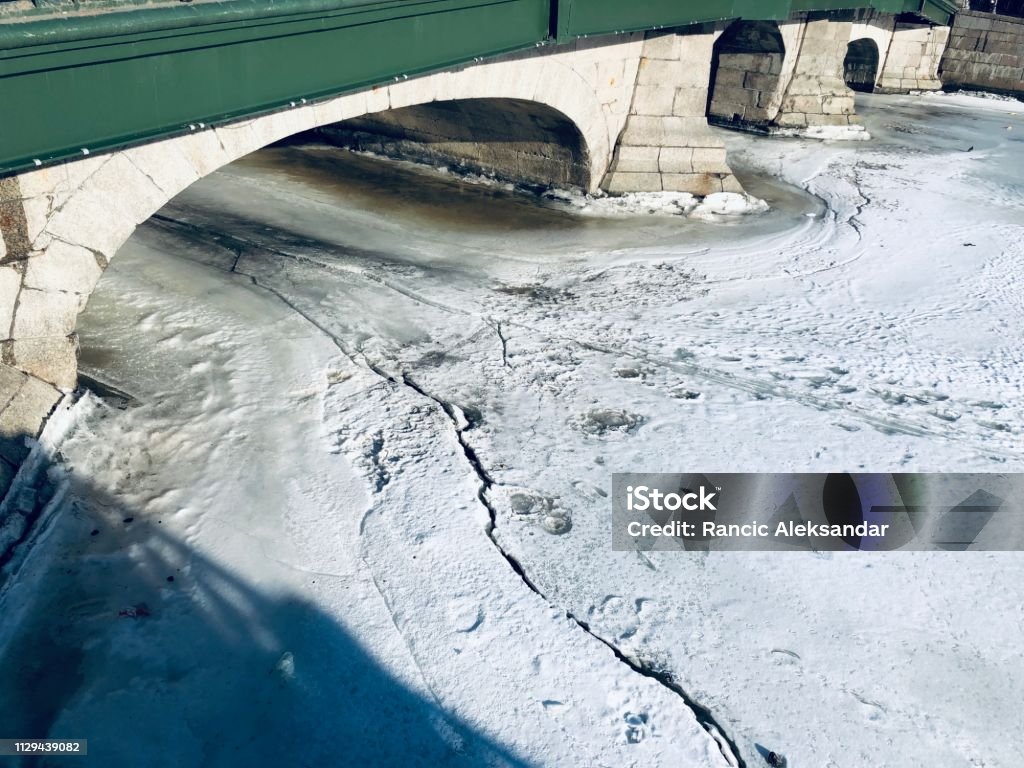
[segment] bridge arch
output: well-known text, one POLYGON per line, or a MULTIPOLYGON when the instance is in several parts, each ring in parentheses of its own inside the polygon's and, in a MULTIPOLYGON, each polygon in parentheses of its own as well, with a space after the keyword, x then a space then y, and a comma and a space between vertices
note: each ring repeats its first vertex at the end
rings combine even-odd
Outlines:
POLYGON ((566 186, 587 189, 591 187, 589 153, 586 141, 576 125, 562 113, 546 105, 530 101, 490 97, 483 99, 464 99, 431 102, 367 115, 320 129, 319 133, 335 145, 436 164, 453 165, 475 172, 528 184, 566 186))
POLYGON ((517 119, 541 132, 568 137, 571 144, 563 153, 573 171, 565 181, 596 189, 607 171, 614 143, 626 119, 640 54, 638 43, 613 45, 618 61, 609 62, 608 51, 516 55, 458 70, 410 79, 266 115, 214 127, 197 125, 188 134, 13 176, 11 183, 24 211, 23 238, 27 244, 20 290, 13 304, 9 341, 5 342, 3 364, 53 386, 51 398, 75 386, 77 374, 75 324, 105 266, 138 226, 189 185, 239 158, 289 136, 359 118, 389 114, 424 105, 502 104, 518 106, 517 119), (615 74, 602 88, 595 81, 598 61, 615 74))
POLYGON ((849 88, 857 91, 873 92, 879 74, 880 52, 877 43, 868 36, 850 41, 847 47, 847 52, 843 62, 844 80, 849 88))
POLYGON ((763 125, 772 121, 778 113, 784 87, 784 61, 786 57, 786 46, 778 24, 772 21, 740 21, 731 23, 716 41, 713 51, 707 115, 718 123, 736 123, 763 125))

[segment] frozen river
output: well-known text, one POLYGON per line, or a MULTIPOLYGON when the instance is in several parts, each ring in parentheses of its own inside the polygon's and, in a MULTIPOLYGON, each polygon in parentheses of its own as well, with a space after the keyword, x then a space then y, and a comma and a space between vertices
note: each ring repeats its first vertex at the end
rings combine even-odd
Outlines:
POLYGON ((1024 717, 1024 557, 1017 553, 631 553, 610 551, 610 496, 612 472, 1024 471, 1024 104, 967 96, 857 97, 872 141, 829 143, 725 133, 733 168, 770 211, 735 216, 648 197, 622 203, 526 193, 308 143, 265 149, 195 184, 142 227, 113 261, 80 321, 82 372, 131 398, 85 396, 65 418, 71 429, 60 448, 67 493, 13 584, 0 596, 0 719, 8 736, 89 738, 88 764, 107 766, 349 765, 760 766, 774 750, 793 768, 904 766, 987 768, 1018 765, 1024 717))

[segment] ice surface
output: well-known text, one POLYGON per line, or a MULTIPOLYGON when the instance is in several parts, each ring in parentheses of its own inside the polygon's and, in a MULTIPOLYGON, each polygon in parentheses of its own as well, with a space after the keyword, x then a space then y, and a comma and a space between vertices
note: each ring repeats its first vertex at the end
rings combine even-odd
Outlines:
POLYGON ((787 128, 775 130, 773 134, 781 136, 802 137, 830 141, 865 141, 870 140, 871 136, 863 125, 833 125, 811 126, 804 128, 787 128))

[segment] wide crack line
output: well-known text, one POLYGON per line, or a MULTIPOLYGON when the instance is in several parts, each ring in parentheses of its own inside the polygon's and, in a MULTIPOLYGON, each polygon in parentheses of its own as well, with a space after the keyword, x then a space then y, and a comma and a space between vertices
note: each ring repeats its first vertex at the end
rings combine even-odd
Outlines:
MULTIPOLYGON (((476 497, 488 512, 489 520, 486 533, 491 543, 528 588, 550 605, 555 606, 554 602, 547 597, 529 577, 520 561, 502 546, 496 537, 497 511, 486 493, 497 484, 484 466, 475 450, 467 441, 465 434, 471 427, 453 404, 429 392, 412 379, 408 372, 402 372, 402 383, 421 396, 430 400, 442 409, 451 422, 458 443, 467 461, 480 481, 476 497)), ((566 616, 587 634, 611 650, 617 660, 626 665, 634 672, 653 680, 676 695, 692 713, 699 724, 715 741, 727 763, 738 768, 747 768, 736 744, 707 708, 693 700, 675 680, 670 672, 654 668, 643 662, 629 657, 613 643, 592 630, 588 623, 574 615, 571 611, 563 609, 566 616)))

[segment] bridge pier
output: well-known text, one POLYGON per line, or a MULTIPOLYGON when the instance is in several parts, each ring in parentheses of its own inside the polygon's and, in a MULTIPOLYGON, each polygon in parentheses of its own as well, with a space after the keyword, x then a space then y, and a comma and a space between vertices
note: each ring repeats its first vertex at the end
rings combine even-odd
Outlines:
POLYGON ((772 131, 776 128, 804 128, 829 125, 847 125, 857 122, 852 93, 844 80, 843 63, 852 22, 832 16, 811 16, 799 14, 783 22, 757 21, 740 21, 729 24, 724 31, 714 54, 713 91, 707 113, 718 124, 772 131))
POLYGON ((779 126, 789 128, 847 125, 860 122, 855 114, 853 94, 844 79, 843 63, 852 27, 852 21, 812 17, 805 20, 786 22, 780 25, 784 35, 795 41, 795 56, 792 75, 785 90, 775 122, 779 126))
POLYGON ((950 35, 950 27, 895 21, 891 42, 883 63, 876 90, 885 93, 905 93, 912 90, 939 90, 943 86, 938 76, 938 69, 950 35))
POLYGON ((942 86, 937 73, 950 33, 950 27, 898 20, 894 15, 868 11, 858 15, 852 26, 845 69, 847 83, 859 90, 887 93, 906 93, 913 90, 939 90, 942 86))
POLYGON ((610 193, 664 191, 688 192, 696 195, 744 191, 728 166, 723 142, 710 131, 705 113, 708 97, 712 48, 719 33, 710 25, 693 32, 648 33, 644 41, 630 112, 616 146, 610 169, 601 186, 610 193))

